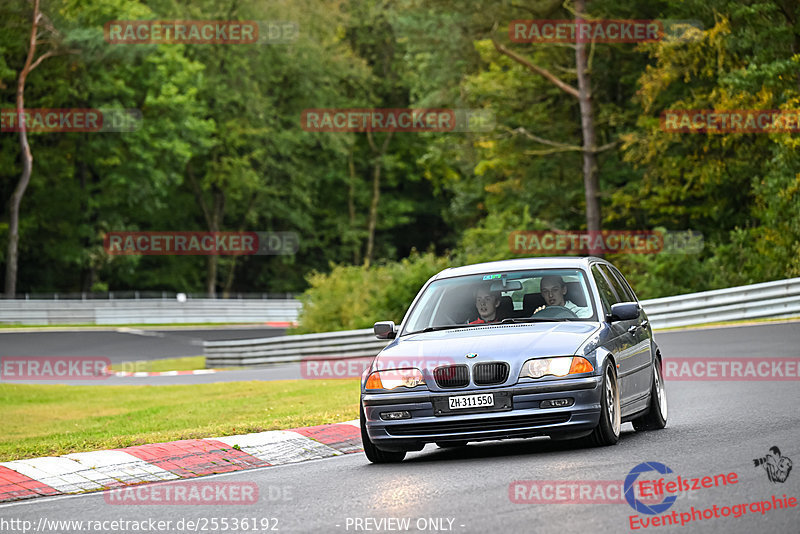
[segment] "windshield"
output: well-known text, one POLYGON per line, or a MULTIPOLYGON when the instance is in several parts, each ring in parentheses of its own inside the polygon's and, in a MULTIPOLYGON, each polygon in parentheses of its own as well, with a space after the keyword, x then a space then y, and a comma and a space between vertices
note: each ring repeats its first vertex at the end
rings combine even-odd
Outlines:
POLYGON ((428 286, 412 310, 401 335, 441 329, 488 324, 526 322, 595 320, 595 311, 589 291, 585 273, 579 269, 542 269, 538 270, 484 273, 435 281, 428 286))

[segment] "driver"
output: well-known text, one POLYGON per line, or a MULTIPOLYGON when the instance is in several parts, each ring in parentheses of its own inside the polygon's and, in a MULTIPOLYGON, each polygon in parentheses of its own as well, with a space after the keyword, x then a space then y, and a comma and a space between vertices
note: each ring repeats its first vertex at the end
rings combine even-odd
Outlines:
POLYGON ((500 303, 499 295, 490 291, 490 284, 484 284, 477 289, 475 300, 475 305, 480 316, 475 320, 468 324, 474 324, 495 323, 499 321, 497 314, 497 310, 500 303))
POLYGON ((586 318, 591 317, 592 313, 590 307, 580 307, 571 301, 566 299, 567 286, 559 275, 547 275, 542 278, 540 285, 541 294, 546 304, 536 309, 534 314, 544 309, 548 306, 559 306, 564 307, 573 312, 579 318, 586 318))

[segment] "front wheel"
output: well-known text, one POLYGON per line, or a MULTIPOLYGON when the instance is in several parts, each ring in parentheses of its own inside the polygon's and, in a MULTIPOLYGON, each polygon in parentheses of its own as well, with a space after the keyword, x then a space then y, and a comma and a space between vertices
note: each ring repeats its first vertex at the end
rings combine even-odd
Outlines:
POLYGON ((607 446, 616 444, 619 441, 621 421, 621 414, 620 401, 617 377, 612 361, 608 363, 602 384, 600 421, 589 437, 590 442, 596 446, 607 446))
POLYGON ((366 428, 366 420, 363 407, 360 407, 360 423, 362 443, 365 454, 370 462, 375 463, 394 463, 401 462, 406 455, 405 451, 398 452, 390 451, 384 451, 376 447, 369 438, 366 428))
POLYGON ((651 388, 651 396, 648 413, 631 421, 636 431, 663 429, 666 425, 668 413, 666 393, 661 368, 661 362, 660 358, 654 358, 653 382, 651 388))

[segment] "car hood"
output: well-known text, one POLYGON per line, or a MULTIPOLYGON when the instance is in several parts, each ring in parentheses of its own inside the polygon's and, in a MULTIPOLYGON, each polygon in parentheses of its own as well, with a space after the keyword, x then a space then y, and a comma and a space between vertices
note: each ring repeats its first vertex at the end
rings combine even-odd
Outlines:
POLYGON ((553 323, 542 323, 507 325, 490 325, 407 335, 399 338, 381 352, 376 360, 376 368, 389 368, 397 366, 398 362, 436 359, 442 362, 461 363, 496 360, 502 360, 510 363, 536 357, 573 355, 586 340, 600 329, 599 323, 575 322, 565 322, 553 323), (478 354, 467 360, 466 354, 478 354))

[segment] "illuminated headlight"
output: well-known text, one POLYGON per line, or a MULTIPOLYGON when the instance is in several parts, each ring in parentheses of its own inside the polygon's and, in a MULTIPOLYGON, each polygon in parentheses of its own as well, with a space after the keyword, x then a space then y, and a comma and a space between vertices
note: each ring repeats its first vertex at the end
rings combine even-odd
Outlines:
POLYGON ((592 372, 594 369, 591 363, 583 357, 557 357, 555 358, 545 358, 528 360, 523 365, 520 374, 520 378, 526 377, 533 378, 540 378, 547 375, 557 376, 558 377, 582 373, 592 372))
POLYGON ((370 374, 366 382, 365 388, 369 390, 392 390, 400 387, 413 388, 419 385, 425 385, 422 373, 419 369, 413 368, 399 369, 377 371, 370 374))

